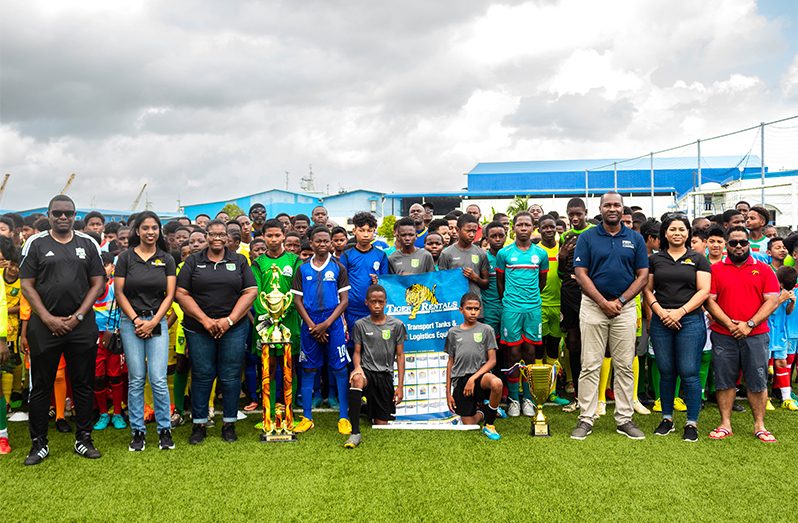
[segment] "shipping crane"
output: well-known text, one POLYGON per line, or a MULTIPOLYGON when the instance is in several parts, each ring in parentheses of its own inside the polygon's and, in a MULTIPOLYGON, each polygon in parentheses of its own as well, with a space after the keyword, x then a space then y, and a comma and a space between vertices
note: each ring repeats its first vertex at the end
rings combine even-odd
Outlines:
POLYGON ((11 175, 10 173, 6 173, 2 182, 2 184, 0 184, 0 201, 2 201, 2 198, 6 189, 7 184, 11 175))
POLYGON ((135 211, 139 205, 141 199, 147 186, 147 184, 145 183, 134 200, 131 206, 130 211, 135 211))
POLYGON ((64 195, 72 184, 76 176, 76 174, 75 173, 71 173, 66 183, 60 192, 61 195, 64 195))

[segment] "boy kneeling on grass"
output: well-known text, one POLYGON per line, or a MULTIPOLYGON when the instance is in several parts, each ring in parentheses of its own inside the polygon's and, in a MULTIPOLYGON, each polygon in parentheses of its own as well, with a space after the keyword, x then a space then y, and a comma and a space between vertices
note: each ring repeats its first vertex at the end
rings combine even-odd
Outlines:
POLYGON ((493 328, 477 321, 481 307, 480 297, 470 291, 461 298, 460 309, 465 321, 460 325, 453 327, 448 331, 444 350, 449 356, 447 368, 447 401, 450 409, 460 416, 464 424, 479 424, 484 418, 482 433, 492 440, 499 440, 500 436, 494 426, 502 391, 502 381, 489 371, 496 365, 497 342, 493 328), (484 407, 483 400, 488 396, 489 404, 484 407))
POLYGON ((381 285, 374 284, 367 288, 365 302, 369 310, 370 315, 356 321, 353 331, 354 350, 353 359, 354 369, 351 374, 348 400, 349 416, 352 426, 352 433, 344 445, 345 448, 354 448, 361 443, 360 422, 361 400, 365 394, 369 421, 377 425, 385 425, 394 418, 395 406, 402 401, 405 364, 403 347, 407 336, 405 325, 398 319, 385 315, 386 291, 381 285), (398 383, 395 389, 393 383, 393 365, 395 360, 398 368, 398 383))

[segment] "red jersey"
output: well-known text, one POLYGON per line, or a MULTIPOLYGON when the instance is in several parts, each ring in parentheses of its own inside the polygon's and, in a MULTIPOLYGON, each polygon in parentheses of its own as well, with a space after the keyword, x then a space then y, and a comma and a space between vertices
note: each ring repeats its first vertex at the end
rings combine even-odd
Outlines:
MULTIPOLYGON (((710 295, 715 298, 719 306, 730 319, 745 322, 752 318, 764 302, 766 297, 780 292, 780 288, 777 278, 768 265, 755 259, 749 255, 746 261, 738 268, 728 257, 712 265, 712 273, 710 295)), ((751 331, 751 335, 763 334, 769 331, 767 321, 763 321, 751 331)), ((731 335, 728 328, 714 321, 710 327, 713 331, 726 335, 731 335)))

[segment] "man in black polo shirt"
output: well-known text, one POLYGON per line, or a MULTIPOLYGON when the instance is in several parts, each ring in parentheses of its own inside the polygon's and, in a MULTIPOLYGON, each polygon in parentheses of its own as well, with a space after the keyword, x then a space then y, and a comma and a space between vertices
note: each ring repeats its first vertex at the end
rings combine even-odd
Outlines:
POLYGON ((648 260, 646 247, 641 235, 621 223, 624 208, 621 195, 616 192, 607 192, 600 199, 601 224, 580 234, 574 252, 574 272, 583 293, 579 316, 582 338, 582 349, 578 399, 580 407, 579 422, 570 437, 580 440, 590 435, 596 412, 600 370, 606 348, 609 347, 615 371, 616 431, 632 439, 644 439, 645 434, 633 424, 633 361, 635 357, 636 325, 635 297, 646 285, 648 274, 648 260))
POLYGON ((33 311, 28 328, 31 368, 31 390, 29 404, 29 429, 32 440, 32 448, 25 461, 26 466, 38 464, 49 455, 47 435, 50 398, 60 358, 64 355, 73 391, 77 424, 75 452, 84 457, 95 459, 100 457, 91 440, 93 397, 93 387, 98 331, 94 318, 93 305, 104 285, 105 274, 98 244, 86 234, 72 230, 75 214, 75 203, 67 196, 59 195, 50 200, 47 214, 52 229, 30 237, 24 247, 20 268, 21 288, 33 311))

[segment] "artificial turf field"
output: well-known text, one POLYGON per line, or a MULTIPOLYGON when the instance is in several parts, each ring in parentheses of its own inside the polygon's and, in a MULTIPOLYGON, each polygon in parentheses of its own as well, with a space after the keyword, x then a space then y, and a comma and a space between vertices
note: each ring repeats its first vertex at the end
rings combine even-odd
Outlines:
POLYGON ((22 461, 29 448, 26 423, 9 424, 13 454, 0 457, 0 521, 242 521, 538 521, 798 521, 792 499, 798 485, 798 414, 780 410, 767 413, 767 425, 780 441, 775 444, 760 443, 752 435, 750 410, 733 414, 734 435, 726 441, 710 441, 706 434, 720 420, 716 408, 709 404, 700 417, 700 442, 691 444, 680 441, 684 414, 676 413, 677 432, 665 438, 651 436, 660 416, 634 416, 637 423, 648 433, 646 441, 633 441, 615 433, 611 414, 597 421, 593 434, 581 443, 567 438, 577 418, 548 406, 553 438, 529 438, 529 418, 496 421, 503 440, 493 443, 476 431, 377 431, 364 426, 361 447, 345 451, 333 412, 316 414, 316 427, 293 444, 264 444, 257 441, 256 415, 238 423, 239 442, 231 445, 221 441, 219 419, 204 445, 188 446, 189 426, 174 430, 176 450, 159 452, 154 427, 150 431, 144 453, 128 452, 129 430, 94 432, 95 445, 105 454, 100 460, 86 460, 72 453, 73 435, 50 432, 50 457, 37 467, 23 467, 22 461))

